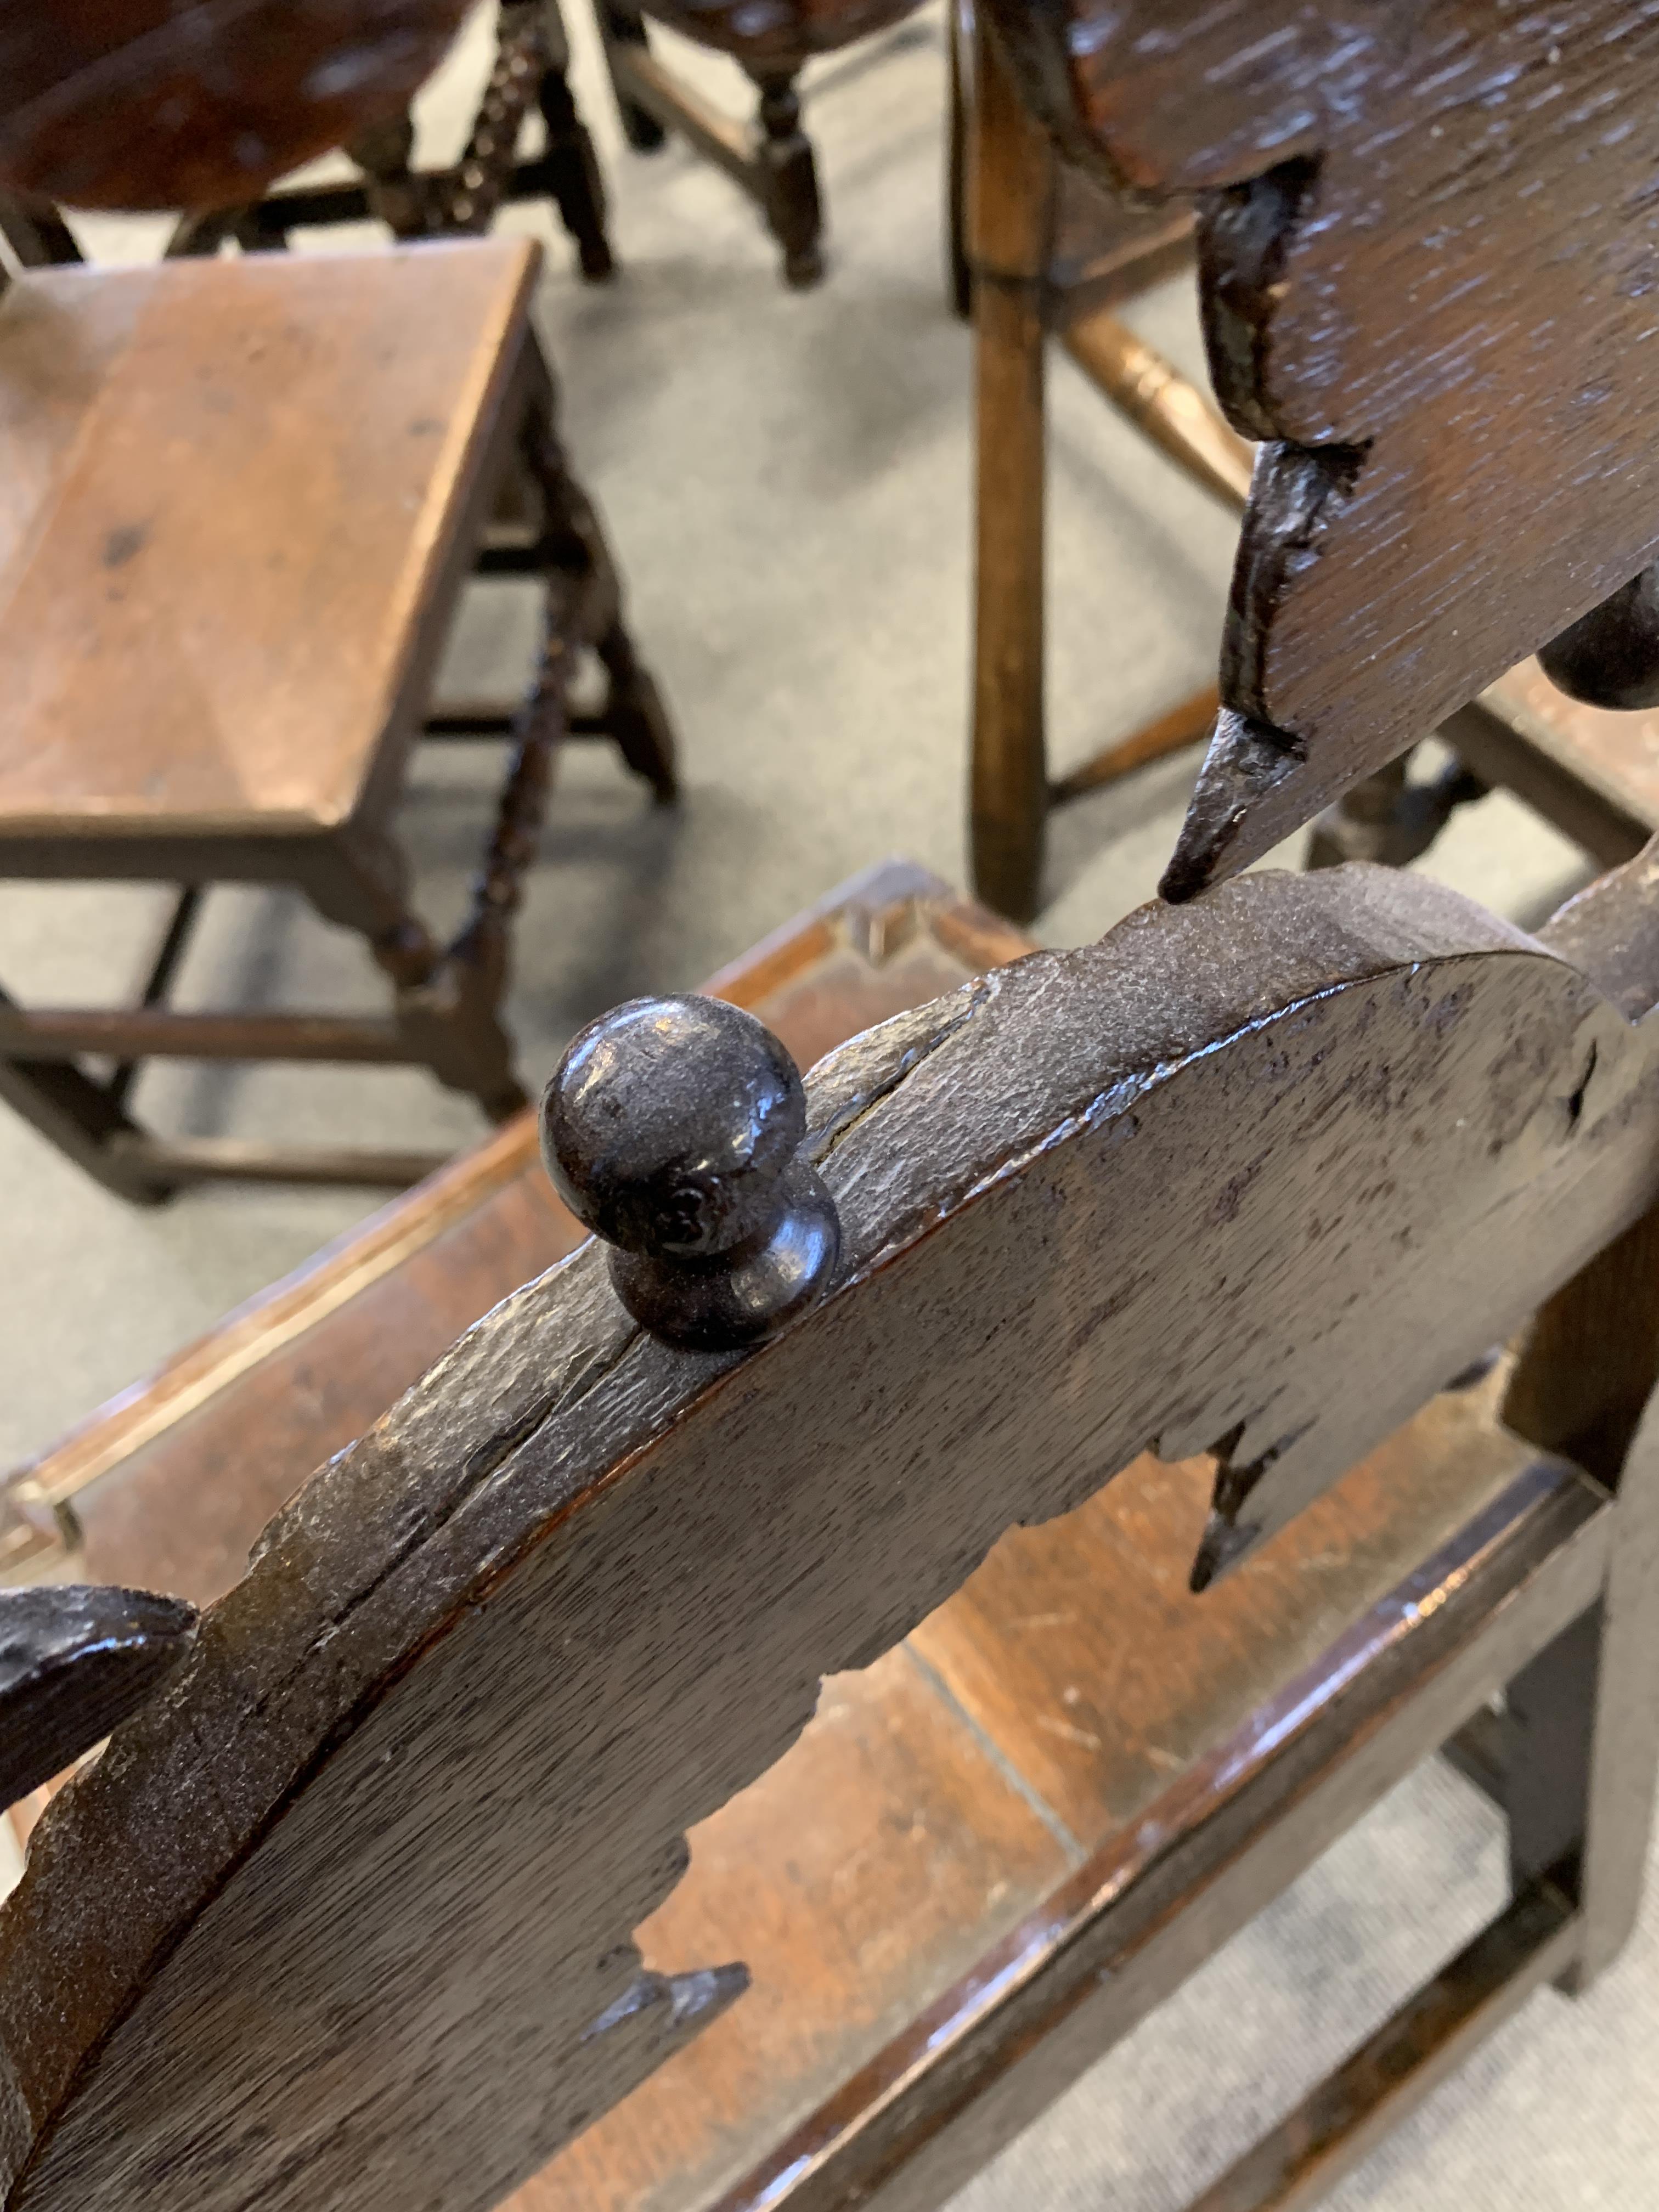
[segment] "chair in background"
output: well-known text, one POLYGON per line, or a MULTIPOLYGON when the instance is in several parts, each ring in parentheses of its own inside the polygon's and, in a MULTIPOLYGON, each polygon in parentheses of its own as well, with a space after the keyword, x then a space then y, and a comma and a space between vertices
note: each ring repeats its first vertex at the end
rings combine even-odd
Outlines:
MULTIPOLYGON (((976 359, 977 495, 975 678, 970 752, 971 849, 976 894, 1017 920, 1030 920, 1041 903, 1044 823, 1048 811, 1210 736, 1221 701, 1209 685, 1061 777, 1050 776, 1045 744, 1043 482, 1046 465, 1046 338, 1054 333, 1103 396, 1198 484, 1242 514, 1249 492, 1253 447, 1225 421, 1207 396, 1121 320, 1118 309, 1136 294, 1189 264, 1194 237, 1188 201, 1135 206, 1070 157, 1040 120, 1006 61, 994 9, 958 0, 952 16, 955 277, 963 313, 971 291, 976 359)), ((1334 804, 1310 833, 1309 865, 1327 866, 1347 858, 1402 866, 1425 851, 1457 807, 1498 787, 1513 791, 1605 866, 1628 860, 1659 830, 1659 714, 1613 711, 1613 701, 1567 696, 1531 658, 1460 707, 1439 727, 1454 756, 1443 769, 1414 774, 1404 755, 1334 804)), ((1081 155, 1075 131, 1065 150, 1081 155)))
POLYGON ((7 394, 3 469, 15 491, 0 538, 6 702, 0 720, 0 877, 176 884, 178 902, 136 1004, 113 1010, 27 1007, 0 998, 0 1095, 112 1189, 151 1200, 193 1178, 225 1176, 409 1183, 434 1164, 428 1157, 341 1146, 321 1153, 210 1139, 170 1140, 140 1127, 128 1110, 132 1082, 149 1057, 422 1064, 499 1117, 523 1103, 500 1012, 512 916, 535 845, 556 748, 567 737, 607 739, 661 799, 674 793, 672 735, 623 620, 617 575, 590 504, 569 473, 555 430, 553 388, 528 321, 538 251, 526 241, 466 241, 361 255, 166 261, 144 269, 40 271, 16 280, 0 307, 0 388, 7 394), (231 879, 293 885, 327 919, 362 933, 392 993, 386 1018, 176 1010, 167 999, 206 885, 231 879), (466 923, 447 947, 434 943, 410 903, 408 865, 390 827, 412 745, 429 734, 513 738, 512 758, 466 923), (470 573, 544 580, 544 646, 526 704, 433 715, 432 675, 465 580, 470 573), (571 690, 590 659, 603 679, 597 705, 579 712, 571 690), (511 489, 529 522, 513 531, 492 524, 511 489))
MULTIPOLYGON (((179 218, 165 251, 169 257, 213 254, 229 239, 248 251, 283 247, 295 231, 378 219, 399 240, 486 232, 503 202, 546 198, 555 204, 578 250, 581 275, 593 282, 612 274, 602 174, 568 84, 568 45, 558 0, 498 0, 495 57, 467 143, 456 164, 436 169, 413 168, 414 132, 407 109, 386 114, 383 97, 339 143, 362 173, 362 181, 283 188, 258 197, 194 204, 179 218), (538 154, 523 156, 520 142, 532 109, 540 113, 544 143, 538 154)), ((29 268, 80 260, 80 249, 69 226, 49 198, 0 193, 0 229, 21 266, 29 268)), ((224 72, 252 71, 263 61, 240 14, 217 61, 224 72)), ((362 25, 332 24, 336 45, 347 46, 363 35, 362 25)), ((441 30, 459 11, 440 0, 435 9, 441 30)), ((142 204, 128 182, 114 196, 121 205, 142 204)), ((442 49, 429 42, 419 50, 429 68, 442 49)), ((372 85, 383 80, 386 62, 365 73, 372 85)), ((318 58, 318 74, 326 76, 331 57, 318 58)), ((190 55, 189 66, 203 69, 200 52, 190 55)))
POLYGON ((817 283, 823 272, 822 207, 813 147, 801 125, 797 79, 808 59, 842 49, 902 19, 921 0, 792 0, 758 11, 738 0, 593 0, 625 133, 635 150, 648 153, 660 147, 670 132, 677 133, 754 198, 782 252, 782 273, 787 284, 801 289, 817 283), (714 108, 691 87, 665 67, 648 41, 647 17, 735 58, 754 82, 760 97, 753 136, 714 108))

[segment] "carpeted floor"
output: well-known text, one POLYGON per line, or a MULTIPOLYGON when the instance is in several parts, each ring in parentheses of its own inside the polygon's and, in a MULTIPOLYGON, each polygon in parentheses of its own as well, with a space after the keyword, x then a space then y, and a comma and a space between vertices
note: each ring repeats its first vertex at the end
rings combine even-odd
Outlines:
MULTIPOLYGON (((537 210, 508 218, 549 241, 540 313, 563 384, 568 436, 624 562, 640 641, 662 680, 683 736, 686 797, 663 813, 597 748, 565 763, 523 922, 510 1012, 534 1079, 582 1020, 630 992, 690 985, 854 868, 892 851, 963 878, 969 527, 968 337, 945 310, 940 240, 943 46, 933 12, 808 79, 834 233, 831 278, 813 295, 785 293, 752 212, 725 181, 675 148, 648 161, 623 151, 580 0, 577 91, 603 146, 624 273, 603 290, 580 285, 565 240, 537 210)), ((1502 1893, 1497 1820, 1462 1782, 1437 1769, 1415 1779, 963 2194, 961 2212, 1174 2208, 1478 1923, 1502 1893)), ((0 1284, 0 1448, 20 1458, 369 1210, 374 1194, 204 1189, 147 1212, 108 1198, 13 1119, 0 1115, 0 1178, 9 1257, 0 1284)), ((1659 2115, 1645 2061, 1659 2049, 1659 1893, 1632 1949, 1586 2001, 1540 1996, 1334 2197, 1340 2208, 1648 2208, 1659 2196, 1659 2115)), ((1234 527, 1115 422, 1062 359, 1053 365, 1051 730, 1062 766, 1196 685, 1212 667, 1234 527)), ((481 1132, 474 1110, 412 1073, 160 1070, 144 1079, 140 1109, 180 1129, 462 1145, 481 1132)), ((279 895, 217 892, 179 994, 184 1000, 377 1004, 362 948, 279 895)), ((1056 823, 1042 937, 1084 941, 1152 894, 1196 763, 1182 758, 1074 809, 1056 823)), ((122 988, 159 898, 151 892, 0 886, 0 977, 15 994, 70 1000, 122 988)), ((1586 874, 1578 855, 1518 805, 1495 796, 1458 817, 1428 866, 1522 922, 1538 921, 1586 874)), ((402 824, 434 921, 455 918, 491 807, 496 760, 488 748, 424 753, 402 824)), ((479 588, 452 648, 460 686, 525 665, 533 611, 515 586, 479 588)), ((430 142, 453 143, 483 69, 477 23, 424 106, 430 142)), ((1141 302, 1131 319, 1194 372, 1200 361, 1190 292, 1177 283, 1141 302)), ((155 223, 84 225, 96 256, 144 258, 156 250, 155 223)), ((692 58, 714 92, 742 99, 734 71, 692 58)))

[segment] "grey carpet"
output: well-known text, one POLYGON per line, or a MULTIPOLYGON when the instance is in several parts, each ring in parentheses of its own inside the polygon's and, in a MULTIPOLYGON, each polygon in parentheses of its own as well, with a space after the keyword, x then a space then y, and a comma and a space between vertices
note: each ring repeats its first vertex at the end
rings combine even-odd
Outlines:
MULTIPOLYGON (((534 1079, 580 1022, 627 993, 690 984, 837 880, 880 854, 902 851, 961 880, 968 641, 969 341, 944 310, 940 240, 942 45, 933 13, 808 79, 833 225, 833 275, 817 293, 787 295, 752 213, 725 181, 675 148, 648 161, 623 151, 579 0, 577 91, 603 144, 624 274, 605 290, 580 285, 562 234, 537 210, 508 217, 549 242, 540 313, 562 380, 568 436, 623 558, 639 637, 670 698, 684 741, 686 797, 662 814, 606 756, 589 749, 565 763, 522 926, 510 1012, 534 1079)), ((960 2212, 1175 2207, 1473 1928, 1502 1893, 1496 1820, 1455 1777, 1432 1770, 1411 1783, 963 2195, 960 2212)), ((150 1212, 109 1199, 9 1116, 0 1115, 7 1264, 0 1285, 0 1448, 21 1457, 362 1216, 372 1195, 205 1188, 150 1212)), ((1645 2063, 1659 2047, 1659 1899, 1629 1954, 1584 2002, 1541 1996, 1333 2200, 1342 2208, 1647 2208, 1659 2194, 1659 2117, 1645 2063)), ((1226 517, 1110 418, 1063 359, 1053 365, 1051 732, 1062 766, 1203 681, 1212 659, 1234 532, 1226 517)), ((411 1073, 157 1070, 140 1105, 176 1128, 460 1146, 480 1132, 474 1109, 411 1073)), ((375 1005, 376 983, 359 946, 282 896, 220 892, 185 978, 184 999, 375 1005)), ((1056 823, 1042 937, 1082 942, 1152 894, 1193 773, 1190 759, 1158 766, 1056 823)), ((0 978, 17 994, 87 998, 125 985, 158 901, 151 892, 0 886, 0 978)), ((1505 913, 1534 922, 1585 875, 1579 856, 1519 805, 1496 796, 1461 817, 1427 865, 1505 913)), ((453 921, 491 808, 495 761, 488 749, 428 750, 420 760, 403 818, 431 917, 453 921)), ((529 647, 531 605, 503 587, 474 592, 452 651, 456 682, 515 682, 529 647)), ((483 68, 479 24, 424 103, 428 143, 453 143, 483 68)), ((1192 296, 1177 283, 1140 303, 1132 319, 1190 368, 1199 364, 1192 296)), ((100 258, 149 255, 155 223, 84 225, 100 258)), ((718 60, 690 59, 714 94, 738 100, 742 82, 718 60)))

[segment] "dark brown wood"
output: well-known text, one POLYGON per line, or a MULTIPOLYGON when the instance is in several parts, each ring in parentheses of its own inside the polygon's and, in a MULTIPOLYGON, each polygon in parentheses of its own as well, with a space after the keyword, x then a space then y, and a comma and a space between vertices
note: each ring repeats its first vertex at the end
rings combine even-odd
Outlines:
POLYGON ((892 1984, 877 1966, 873 2017, 823 1982, 873 1900, 904 1874, 908 1795, 865 1803, 863 1863, 841 1875, 830 1853, 793 1872, 829 1785, 817 1774, 817 1725, 757 1784, 696 1830, 691 1872, 642 1932, 650 1957, 670 1959, 740 1933, 754 1976, 745 2003, 512 2199, 513 2212, 614 2212, 653 2203, 714 2205, 722 2212, 877 2206, 880 2212, 933 2212, 1088 2065, 1093 2064, 1364 1813, 1510 1665, 1571 1614, 1604 1569, 1608 1526, 1583 1478, 1527 1459, 1480 1413, 1442 1401, 1322 1501, 1279 1555, 1259 1554, 1212 1600, 1184 1591, 1184 1529, 1202 1510, 1202 1469, 1139 1462, 1109 1491, 1057 1523, 1011 1538, 905 1647, 1054 1826, 1073 1868, 1002 1936, 990 1899, 972 1966, 951 1974, 962 1930, 922 1923, 896 1992, 903 2026, 884 2034, 892 1984), (1024 1695, 981 1699, 1009 1665, 1024 1695), (1426 1559, 1423 1540, 1473 1514, 1426 1559), (816 2099, 805 2120, 787 2124, 804 2090, 816 2099), (1422 1561, 1402 1584, 1389 1581, 1405 1558, 1422 1561), (1122 1635, 1102 1623, 1103 1607, 1121 1611, 1122 1635))
POLYGON ((333 0, 308 14, 303 35, 294 34, 276 8, 216 5, 197 10, 185 35, 153 0, 125 0, 114 9, 71 10, 68 40, 46 40, 23 9, 13 8, 10 31, 0 21, 0 59, 16 64, 0 107, 0 177, 33 198, 0 202, 0 224, 27 267, 80 259, 79 249, 52 201, 112 207, 185 207, 165 251, 168 258, 214 255, 232 237, 248 250, 285 246, 295 228, 379 219, 402 239, 485 230, 503 198, 550 198, 556 203, 591 282, 612 274, 602 174, 568 85, 568 47, 557 0, 499 0, 496 55, 465 149, 452 168, 416 169, 409 98, 440 58, 465 10, 453 0, 333 0), (337 145, 345 148, 363 174, 360 184, 264 192, 272 178, 337 145), (533 104, 545 125, 545 149, 532 161, 517 157, 522 124, 533 104))
POLYGON ((1242 499, 1248 476, 1247 450, 1200 395, 1111 313, 1112 306, 1183 264, 1191 252, 1189 218, 1130 210, 1060 163, 1015 85, 987 27, 962 6, 953 23, 953 49, 963 50, 956 80, 965 106, 953 191, 966 210, 962 251, 974 298, 976 429, 975 664, 970 769, 973 872, 975 892, 1012 917, 1029 920, 1041 903, 1045 810, 1206 734, 1188 727, 1190 702, 1101 753, 1074 775, 1051 786, 1046 767, 1044 653, 1045 337, 1054 330, 1109 400, 1208 487, 1242 499))
MULTIPOLYGON (((989 222, 980 252, 1060 326, 1066 347, 1105 398, 1209 491, 1243 511, 1251 483, 1251 450, 1202 394, 1118 319, 1112 308, 1127 290, 1163 276, 1191 243, 1180 201, 1164 210, 1161 231, 1070 163, 1059 166, 1007 76, 994 42, 989 61, 967 73, 991 104, 962 159, 986 163, 989 222)), ((1632 720, 1573 703, 1542 678, 1536 662, 1524 664, 1449 718, 1441 730, 1461 759, 1434 781, 1407 784, 1399 762, 1389 764, 1317 819, 1309 849, 1312 866, 1362 858, 1402 866, 1425 850, 1454 809, 1494 784, 1511 789, 1609 865, 1628 860, 1659 827, 1659 714, 1632 720)), ((1034 343, 1031 313, 1015 319, 992 295, 979 321, 981 572, 990 578, 977 612, 975 755, 977 881, 983 894, 1027 916, 1039 903, 1042 821, 1028 761, 1043 745, 1041 539, 1020 526, 1039 497, 1040 418, 1021 369, 1034 343)), ((1222 703, 1217 690, 1201 728, 1192 726, 1203 694, 1114 744, 1049 789, 1049 804, 1061 803, 1210 734, 1222 703)), ((958 9, 953 52, 967 52, 974 34, 969 10, 958 9)), ((1626 612, 1622 635, 1639 659, 1641 647, 1626 612)))
POLYGON ((1046 772, 1044 654, 1045 410, 1046 337, 1042 292, 1052 212, 1054 174, 1004 70, 975 24, 968 137, 968 258, 973 275, 975 361, 975 655, 970 766, 972 874, 975 891, 1000 912, 1027 921, 1040 903, 1046 772))
POLYGON ((195 1633, 196 1609, 182 1601, 133 1589, 48 1585, 0 1591, 0 1808, 44 1785, 143 1705, 182 1663, 195 1633))
POLYGON ((1534 1884, 1413 1997, 1291 2117, 1191 2204, 1190 2212, 1308 2212, 1395 2126, 1464 2061, 1472 2049, 1570 1961, 1580 1937, 1570 1900, 1548 1883, 1534 1884))
POLYGON ((1602 708, 1626 711, 1659 707, 1659 571, 1650 565, 1540 649, 1538 661, 1549 679, 1574 699, 1602 708))
POLYGON ((0 1054, 21 1061, 68 1060, 82 1054, 237 1060, 272 1058, 385 1064, 415 1059, 394 1023, 323 1015, 222 1015, 149 1007, 122 1011, 9 1007, 0 1010, 0 1054))
POLYGON ((1510 1687, 1504 1797, 1517 1880, 1544 1866, 1557 1867, 1585 1912, 1585 1938, 1572 1986, 1586 1986, 1623 1945, 1634 1924, 1659 1774, 1659 1638, 1654 1621, 1653 1588, 1659 1568, 1659 1431, 1652 1393, 1659 1374, 1659 1322, 1652 1293, 1659 1257, 1659 1224, 1649 1215, 1612 1244, 1541 1310, 1529 1332, 1505 1395, 1505 1413, 1525 1435, 1573 1455, 1620 1498, 1622 1536, 1602 1598, 1510 1687))
POLYGON ((1659 35, 1632 0, 1579 0, 1563 14, 1498 17, 1474 5, 1378 20, 1373 35, 1350 39, 1335 10, 1152 5, 1123 9, 1073 0, 1036 9, 991 0, 1030 95, 1075 154, 1145 190, 1197 198, 1211 366, 1224 406, 1239 430, 1268 441, 1246 520, 1222 659, 1224 714, 1165 888, 1181 897, 1257 856, 1626 582, 1654 546, 1650 338, 1632 274, 1654 250, 1638 117, 1659 72, 1659 35), (1520 574, 1511 548, 1547 509, 1557 560, 1520 574))
MULTIPOLYGON (((173 1012, 165 992, 195 907, 189 890, 136 1010, 0 1010, 7 1095, 125 1195, 151 1198, 209 1175, 403 1183, 432 1164, 428 1156, 171 1143, 137 1130, 124 1105, 144 1054, 419 1063, 498 1118, 526 1103, 501 1018, 512 921, 538 830, 573 678, 591 654, 601 681, 588 720, 663 801, 676 792, 672 732, 626 628, 615 562, 556 436, 553 387, 527 325, 536 249, 506 241, 354 258, 175 259, 159 268, 27 276, 0 309, 0 361, 15 398, 9 426, 17 493, 0 535, 13 716, 0 761, 0 873, 21 876, 289 883, 367 941, 393 994, 391 1019, 368 1023, 311 1014, 173 1012), (452 945, 438 945, 414 913, 409 867, 389 827, 458 596, 481 552, 541 581, 545 593, 544 645, 467 921, 452 945), (492 524, 506 486, 520 479, 522 526, 508 540, 492 524), (103 1051, 122 1062, 108 1087, 90 1083, 72 1056, 103 1051), (173 465, 183 438, 195 465, 173 465)), ((532 57, 516 50, 518 98, 536 74, 532 57)))
POLYGON ((441 57, 465 12, 464 0, 319 0, 299 18, 278 0, 213 0, 183 15, 162 0, 68 0, 47 19, 21 0, 0 17, 0 180, 11 191, 84 207, 216 207, 244 204, 277 175, 343 143, 365 125, 398 112, 441 57))
POLYGON ((595 0, 595 11, 625 134, 636 152, 654 152, 670 132, 679 136, 756 201, 781 251, 781 274, 792 288, 815 286, 823 275, 823 220, 814 149, 801 125, 798 82, 803 65, 814 56, 835 52, 902 19, 920 0, 791 0, 758 10, 737 0, 650 0, 643 8, 629 0, 595 0), (723 114, 665 64, 648 42, 647 15, 690 38, 732 56, 753 80, 760 94, 752 134, 723 114))
POLYGON ((796 1065, 779 1040, 749 1012, 704 995, 634 1000, 588 1025, 572 1041, 549 1085, 539 1111, 543 1159, 562 1198, 582 1223, 610 1246, 611 1282, 629 1313, 659 1340, 690 1351, 728 1352, 775 1334, 825 1293, 839 1258, 839 1224, 832 1196, 802 1152, 806 1097, 796 1065))
MULTIPOLYGON (((750 1354, 676 1354, 635 1331, 592 1245, 496 1309, 362 1443, 325 1468, 267 1531, 250 1576, 216 1608, 166 1711, 140 1717, 46 1817, 0 1936, 0 2027, 27 2111, 57 2121, 3 2154, 33 2158, 19 2209, 111 2187, 136 2209, 264 2191, 273 2208, 351 2189, 366 2210, 423 2189, 458 2212, 492 2203, 656 2063, 670 1990, 629 1942, 684 1868, 679 1835, 773 1762, 810 1717, 823 1674, 870 1662, 945 1600, 1006 1527, 1075 1509, 1154 1437, 1170 1458, 1221 1443, 1206 1566, 1226 1565, 1304 1505, 1652 1201, 1659 1099, 1651 1044, 1568 962, 1430 884, 1382 870, 1248 878, 1187 909, 1148 909, 1087 952, 1038 956, 861 1037, 820 1065, 809 1085, 809 1140, 842 1217, 842 1275, 830 1297, 750 1354), (118 1922, 100 1908, 95 1875, 119 1834, 134 1870, 118 1922), (213 1823, 170 1819, 213 1777, 213 1823), (281 1987, 251 2036, 240 1992, 281 1987)), ((1488 1567, 1453 1577, 1468 1603, 1395 1601, 1439 1666, 1437 1700, 1369 1668, 1341 1735, 1348 1778, 1325 1796, 1288 1760, 1235 1832, 1237 1909, 1468 1716, 1596 1596, 1611 1541, 1606 1494, 1545 1461, 1528 1495, 1468 1534, 1488 1567)), ((1214 1816, 1134 1887, 1139 1968, 1085 1981, 1131 2008, 1207 1948, 1219 1907, 1162 1946, 1151 1936, 1227 1835, 1214 1816)), ((1630 939, 1628 884, 1575 925, 1590 955, 1630 939)))

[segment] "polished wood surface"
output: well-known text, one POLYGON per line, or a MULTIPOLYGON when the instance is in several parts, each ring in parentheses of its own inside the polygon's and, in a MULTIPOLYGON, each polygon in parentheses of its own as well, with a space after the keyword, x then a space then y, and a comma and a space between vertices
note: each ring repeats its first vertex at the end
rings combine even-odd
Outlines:
POLYGON ((422 668, 416 645, 503 397, 538 256, 527 241, 456 247, 436 244, 407 252, 35 272, 14 283, 0 310, 0 646, 9 675, 0 723, 0 846, 33 836, 272 834, 337 827, 357 809, 386 749, 413 736, 422 668))
POLYGON ((1635 271, 1652 258, 1656 237, 1637 117, 1659 78, 1659 33, 1633 0, 1583 0, 1547 19, 1458 5, 1372 40, 1348 40, 1334 11, 1283 3, 1249 11, 1075 1, 1050 10, 989 0, 1029 94, 1076 154, 1158 195, 1200 195, 1200 265, 1212 376, 1234 427, 1267 443, 1247 514, 1222 659, 1223 714, 1165 890, 1176 897, 1246 865, 1627 582, 1652 553, 1655 348, 1635 271), (1542 527, 1556 552, 1549 563, 1516 562, 1514 546, 1542 527))
POLYGON ((11 191, 85 207, 214 208, 245 203, 278 174, 344 143, 355 131, 398 112, 439 61, 465 13, 465 0, 313 0, 301 11, 278 0, 215 0, 183 10, 161 0, 61 0, 47 13, 23 0, 8 0, 0 15, 0 183, 11 191))
MULTIPOLYGON (((870 1663, 953 1594, 1006 1528, 1078 1510, 1154 1435, 1170 1458, 1212 1449, 1186 1530, 1200 1583, 1261 1545, 1651 1202, 1659 1082, 1651 1059, 1647 876, 1610 879, 1568 918, 1577 966, 1419 878, 1352 870, 1246 879, 1187 909, 1149 908, 1086 952, 1036 956, 856 1039, 818 1065, 810 1088, 811 1145, 842 1220, 843 1285, 772 1342, 748 1354, 684 1355, 653 1343, 625 1319, 593 1243, 495 1309, 364 1438, 324 1468, 264 1533, 252 1571, 210 1616, 179 1687, 52 1805, 0 1935, 0 2029, 32 2112, 56 2112, 19 2209, 109 2184, 133 2206, 222 2203, 225 2175, 283 2205, 350 2186, 363 2205, 488 2206, 736 2002, 745 1976, 730 1954, 641 1967, 629 1939, 684 1874, 683 1835, 772 1766, 811 1717, 822 1674, 870 1663), (116 1920, 99 1900, 115 1837, 134 1873, 116 1920), (212 1781, 213 1820, 181 1820, 212 1781)), ((1194 1826, 1160 1856, 1144 1827, 1079 1867, 1042 1921, 1065 1936, 1043 1976, 949 2033, 980 2069, 973 2116, 884 2102, 857 2126, 851 2165, 800 2168, 802 2206, 888 2185, 918 2203, 1097 2049, 1102 2015, 1137 2017, 1390 1783, 1597 1602, 1610 1544, 1605 1491, 1522 1450, 1500 1496, 1285 1690, 1283 1720, 1248 1724, 1267 1763, 1233 1791, 1224 1745, 1188 1772, 1194 1826), (1104 1884, 1124 1888, 1122 1914, 1098 1916, 1104 1884)), ((1044 1753, 1093 1758, 1083 1684, 1044 1753)))

